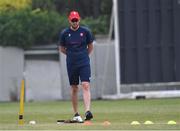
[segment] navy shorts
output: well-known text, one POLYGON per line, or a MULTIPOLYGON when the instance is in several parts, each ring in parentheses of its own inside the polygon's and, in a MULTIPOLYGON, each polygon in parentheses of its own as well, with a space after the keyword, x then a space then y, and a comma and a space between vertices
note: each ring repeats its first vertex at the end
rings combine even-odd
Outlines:
POLYGON ((70 85, 77 85, 79 84, 79 80, 81 80, 81 82, 86 82, 84 81, 89 82, 90 82, 91 72, 90 65, 85 65, 81 66, 68 66, 67 69, 69 80, 70 85))

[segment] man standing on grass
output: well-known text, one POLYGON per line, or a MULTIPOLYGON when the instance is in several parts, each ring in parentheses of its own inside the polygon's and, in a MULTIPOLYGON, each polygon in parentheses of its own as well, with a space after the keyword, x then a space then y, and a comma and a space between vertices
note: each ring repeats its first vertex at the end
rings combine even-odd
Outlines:
POLYGON ((74 114, 73 120, 77 121, 78 122, 83 122, 82 118, 81 117, 78 112, 78 90, 79 80, 80 78, 81 82, 83 93, 83 98, 85 109, 85 120, 90 120, 94 117, 90 111, 91 100, 90 85, 90 79, 91 73, 90 64, 90 60, 89 56, 93 49, 93 37, 90 31, 87 27, 83 27, 79 25, 80 21, 80 17, 78 12, 74 11, 71 11, 68 18, 70 26, 70 27, 65 29, 61 32, 60 39, 60 44, 59 51, 66 55, 67 73, 68 71, 69 82, 71 86, 71 97, 74 114))

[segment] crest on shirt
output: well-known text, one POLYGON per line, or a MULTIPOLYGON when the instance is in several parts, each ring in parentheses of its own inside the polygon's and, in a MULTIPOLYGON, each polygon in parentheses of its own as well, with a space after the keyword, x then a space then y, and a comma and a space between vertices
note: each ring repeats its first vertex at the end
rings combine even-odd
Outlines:
POLYGON ((68 36, 70 37, 71 35, 69 32, 68 36))
POLYGON ((83 33, 80 33, 81 38, 83 35, 83 33))

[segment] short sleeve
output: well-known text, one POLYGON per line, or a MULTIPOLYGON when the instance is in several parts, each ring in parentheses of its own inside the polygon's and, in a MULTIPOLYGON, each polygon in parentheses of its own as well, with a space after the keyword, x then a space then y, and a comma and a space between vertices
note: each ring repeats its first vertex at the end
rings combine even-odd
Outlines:
POLYGON ((61 46, 65 46, 65 31, 63 30, 59 35, 59 45, 61 46))
POLYGON ((93 42, 94 40, 94 38, 90 30, 88 28, 87 30, 87 34, 86 35, 87 39, 86 40, 87 44, 89 44, 93 42))

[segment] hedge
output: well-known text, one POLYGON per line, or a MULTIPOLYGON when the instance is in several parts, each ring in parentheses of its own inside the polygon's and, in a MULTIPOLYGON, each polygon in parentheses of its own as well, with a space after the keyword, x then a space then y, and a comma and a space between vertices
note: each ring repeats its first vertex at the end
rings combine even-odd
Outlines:
MULTIPOLYGON (((30 47, 34 45, 49 44, 53 43, 58 41, 58 35, 60 31, 64 28, 69 26, 67 20, 67 16, 63 15, 64 14, 61 15, 58 13, 54 11, 43 11, 39 9, 33 10, 29 9, 25 9, 25 10, 12 11, 8 11, 0 12, 0 45, 3 46, 15 46, 20 47, 25 49, 30 47)), ((108 27, 107 22, 105 22, 107 18, 102 16, 94 20, 93 18, 86 18, 82 20, 81 21, 82 25, 87 25, 91 29, 94 34, 104 34, 108 32, 108 27)))
POLYGON ((67 21, 66 23, 65 17, 59 15, 58 13, 54 12, 42 11, 38 9, 32 11, 30 10, 24 10, 12 12, 4 12, 0 13, 0 45, 5 46, 16 46, 24 48, 28 48, 35 44, 49 44, 57 40, 57 35, 59 31, 63 28, 67 26, 67 21))
POLYGON ((108 17, 104 15, 105 16, 101 16, 95 19, 91 17, 87 17, 81 21, 81 25, 84 25, 89 27, 92 31, 92 32, 94 35, 99 34, 107 34, 109 30, 109 25, 107 21, 108 21, 108 17))

